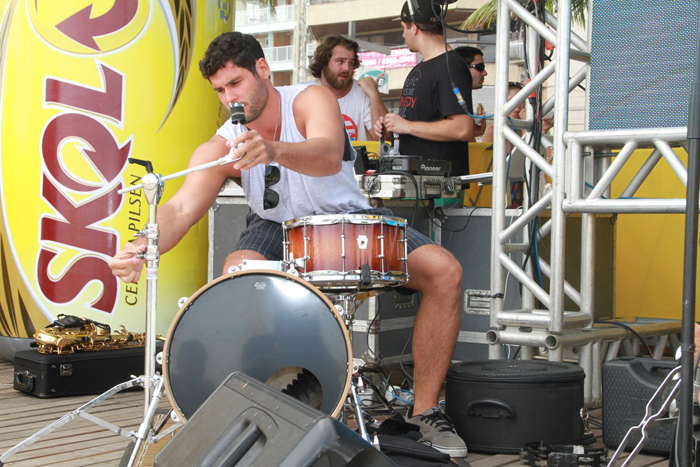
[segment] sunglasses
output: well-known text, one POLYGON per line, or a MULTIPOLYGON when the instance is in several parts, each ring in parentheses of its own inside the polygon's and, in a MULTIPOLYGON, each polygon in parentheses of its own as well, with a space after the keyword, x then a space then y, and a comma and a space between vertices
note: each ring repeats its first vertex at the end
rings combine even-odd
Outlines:
POLYGON ((266 210, 275 208, 279 202, 279 194, 268 187, 277 184, 280 180, 280 170, 278 166, 266 165, 265 168, 264 184, 265 188, 263 200, 263 208, 266 210))
POLYGON ((473 68, 480 72, 486 71, 485 70, 485 63, 481 62, 483 63, 474 64, 470 64, 466 66, 469 68, 473 68))

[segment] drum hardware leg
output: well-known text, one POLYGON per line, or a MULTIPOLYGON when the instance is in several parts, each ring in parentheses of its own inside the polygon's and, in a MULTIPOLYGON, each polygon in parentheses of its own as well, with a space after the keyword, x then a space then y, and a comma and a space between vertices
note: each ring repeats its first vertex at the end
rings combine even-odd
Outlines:
POLYGON ((348 329, 354 320, 354 314, 358 306, 355 298, 356 294, 353 293, 349 294, 337 294, 327 293, 326 295, 333 303, 338 312, 343 318, 348 329))
POLYGON ((358 395, 356 379, 354 376, 350 386, 350 395, 351 401, 355 408, 356 420, 359 432, 363 439, 372 444, 372 440, 370 438, 365 425, 365 416, 364 412, 362 408, 361 401, 358 395))
MULTIPOLYGON (((0 457, 0 466, 2 466, 11 456, 33 444, 54 431, 78 417, 82 417, 113 432, 118 435, 126 437, 134 437, 134 432, 125 430, 115 425, 89 413, 89 410, 118 393, 127 389, 138 387, 156 386, 152 403, 148 413, 152 416, 155 412, 162 393, 163 381, 161 377, 157 375, 152 378, 138 377, 126 382, 117 385, 100 395, 94 398, 73 411, 65 415, 5 452, 0 457)), ((147 418, 142 424, 138 434, 141 436, 142 429, 145 434, 145 427, 150 425, 150 418, 147 418)))
POLYGON ((152 421, 162 397, 164 386, 164 381, 162 377, 157 376, 153 378, 153 380, 155 387, 152 398, 145 417, 136 433, 130 433, 130 436, 135 437, 135 442, 127 467, 133 467, 138 452, 143 441, 147 439, 147 435, 153 435, 154 431, 152 427, 152 421))

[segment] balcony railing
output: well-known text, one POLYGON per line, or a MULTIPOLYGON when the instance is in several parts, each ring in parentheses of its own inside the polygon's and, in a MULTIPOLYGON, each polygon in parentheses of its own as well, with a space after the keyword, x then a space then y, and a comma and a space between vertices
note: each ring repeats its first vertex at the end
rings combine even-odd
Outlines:
POLYGON ((270 63, 288 61, 294 61, 294 53, 293 46, 282 46, 280 47, 265 48, 264 51, 266 59, 270 63))
POLYGON ((270 8, 261 8, 249 10, 236 11, 235 20, 235 26, 242 26, 289 21, 293 21, 295 18, 295 5, 282 5, 275 8, 274 14, 272 14, 270 8))

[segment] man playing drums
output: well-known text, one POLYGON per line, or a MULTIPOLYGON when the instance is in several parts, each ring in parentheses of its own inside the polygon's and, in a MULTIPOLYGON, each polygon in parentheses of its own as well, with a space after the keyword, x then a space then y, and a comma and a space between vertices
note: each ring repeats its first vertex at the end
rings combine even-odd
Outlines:
MULTIPOLYGON (((195 167, 223 158, 234 148, 238 161, 190 173, 177 193, 157 210, 160 230, 159 251, 166 252, 179 242, 186 232, 204 216, 215 201, 222 185, 230 177, 239 178, 252 211, 248 216, 246 228, 234 250, 225 260, 224 272, 246 260, 281 261, 283 256, 283 239, 282 222, 304 216, 348 213, 390 215, 390 210, 372 210, 354 178, 354 152, 349 144, 337 102, 332 93, 320 86, 308 85, 273 87, 270 79, 270 69, 260 45, 252 36, 230 31, 221 35, 210 44, 199 66, 203 76, 209 80, 224 106, 236 103, 244 104, 247 131, 240 132, 239 126, 227 121, 213 137, 195 149, 188 166, 195 167)), ((455 457, 466 455, 466 447, 437 407, 439 394, 450 363, 459 329, 461 266, 450 253, 413 229, 407 228, 409 287, 423 294, 415 324, 412 345, 415 369, 414 417, 408 421, 419 424, 424 441, 455 457)), ((110 262, 113 274, 126 282, 137 282, 146 262, 136 254, 146 249, 146 240, 138 239, 126 244, 110 262)))

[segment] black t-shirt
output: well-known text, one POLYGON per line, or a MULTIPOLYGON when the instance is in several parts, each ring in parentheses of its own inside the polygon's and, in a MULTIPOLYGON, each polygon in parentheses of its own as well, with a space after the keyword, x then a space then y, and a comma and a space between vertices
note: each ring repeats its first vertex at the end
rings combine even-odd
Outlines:
MULTIPOLYGON (((472 80, 470 72, 463 60, 456 52, 451 51, 446 54, 442 54, 431 59, 420 63, 413 68, 405 80, 398 115, 411 121, 438 121, 450 115, 465 113, 454 93, 450 75, 465 101, 469 113, 473 114, 471 91, 472 80), (446 70, 449 63, 450 73, 446 70)), ((456 176, 469 174, 468 157, 468 143, 460 141, 448 142, 440 142, 430 141, 406 134, 399 136, 399 150, 402 155, 415 155, 430 159, 452 161, 452 175, 456 176)))

